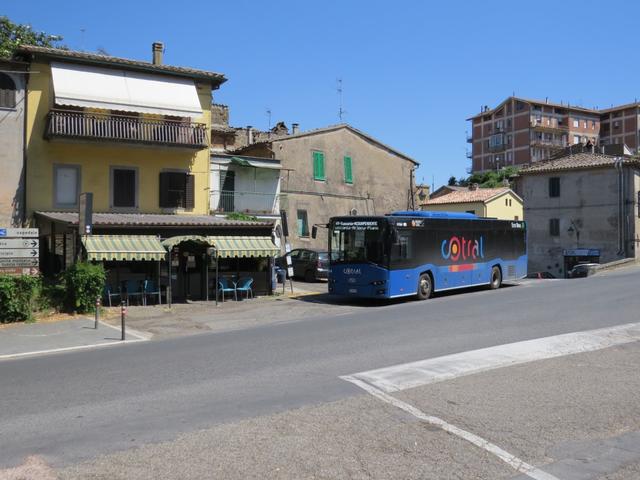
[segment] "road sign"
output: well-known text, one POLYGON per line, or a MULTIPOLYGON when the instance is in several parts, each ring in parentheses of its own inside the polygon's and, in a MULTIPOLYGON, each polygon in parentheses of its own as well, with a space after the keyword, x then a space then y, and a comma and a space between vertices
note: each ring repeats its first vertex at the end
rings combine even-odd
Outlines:
POLYGON ((0 249, 13 249, 17 248, 34 249, 38 249, 39 245, 39 239, 35 238, 0 238, 0 249))
POLYGON ((38 257, 33 258, 0 258, 0 268, 5 267, 38 267, 38 257))
POLYGON ((13 237, 38 237, 39 233, 38 228, 0 228, 0 238, 13 237))
POLYGON ((39 255, 38 250, 32 248, 30 249, 0 249, 0 258, 33 258, 37 259, 39 255))
POLYGON ((0 275, 38 275, 39 271, 38 267, 0 267, 0 275))

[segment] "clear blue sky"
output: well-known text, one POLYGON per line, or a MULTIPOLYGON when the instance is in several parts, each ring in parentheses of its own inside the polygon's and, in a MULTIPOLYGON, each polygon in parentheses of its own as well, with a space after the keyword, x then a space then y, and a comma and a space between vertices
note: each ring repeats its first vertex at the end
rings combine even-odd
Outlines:
POLYGON ((229 79, 215 95, 215 102, 229 104, 233 126, 268 127, 267 109, 272 110, 272 121, 299 122, 303 130, 338 123, 337 78, 343 78, 345 121, 420 161, 417 180, 440 185, 451 175, 463 176, 470 162, 465 156, 465 133, 469 126, 465 119, 478 112, 482 104, 492 106, 514 92, 523 97, 568 101, 589 107, 631 102, 640 97, 637 22, 640 4, 632 1, 452 1, 447 2, 354 0, 292 1, 176 1, 156 0, 91 2, 83 0, 53 2, 40 0, 4 1, 0 13, 19 23, 30 23, 34 29, 62 35, 69 48, 93 51, 102 46, 110 55, 150 60, 152 41, 162 41, 166 44, 165 63, 223 72, 229 79))

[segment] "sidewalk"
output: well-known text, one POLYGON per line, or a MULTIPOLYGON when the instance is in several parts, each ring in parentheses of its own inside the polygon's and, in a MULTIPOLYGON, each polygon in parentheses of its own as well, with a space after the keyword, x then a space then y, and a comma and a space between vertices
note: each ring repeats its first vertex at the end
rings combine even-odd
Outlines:
POLYGON ((76 319, 59 321, 52 323, 20 323, 3 325, 0 329, 0 360, 23 357, 25 356, 101 347, 116 344, 137 342, 147 339, 144 335, 127 329, 125 342, 121 341, 120 328, 105 324, 101 322, 96 330, 94 326, 94 319, 86 317, 76 319))

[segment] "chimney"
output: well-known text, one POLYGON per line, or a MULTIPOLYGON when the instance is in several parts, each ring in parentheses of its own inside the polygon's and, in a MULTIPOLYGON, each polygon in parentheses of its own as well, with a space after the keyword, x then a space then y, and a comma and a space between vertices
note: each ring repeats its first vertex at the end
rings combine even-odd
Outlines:
POLYGON ((479 186, 479 184, 477 183, 471 183, 468 188, 469 188, 470 191, 474 191, 478 190, 479 186))
POLYGON ((152 45, 152 63, 155 65, 161 65, 163 61, 163 56, 164 46, 162 42, 154 42, 152 45))
POLYGON ((251 124, 246 127, 247 129, 247 144, 250 145, 254 143, 253 140, 253 132, 251 124))
POLYGON ((292 135, 295 135, 299 133, 299 124, 297 123, 292 123, 292 135))

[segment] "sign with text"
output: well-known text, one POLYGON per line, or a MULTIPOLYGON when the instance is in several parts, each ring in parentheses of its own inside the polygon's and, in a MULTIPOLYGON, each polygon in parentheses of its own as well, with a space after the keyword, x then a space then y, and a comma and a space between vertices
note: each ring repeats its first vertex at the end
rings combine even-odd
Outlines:
POLYGON ((0 249, 11 248, 25 248, 38 249, 39 245, 39 239, 35 238, 0 238, 0 249))
POLYGON ((39 230, 36 228, 0 228, 0 274, 9 275, 37 275, 39 272, 39 230))
POLYGON ((26 237, 38 237, 39 233, 38 228, 0 228, 0 238, 10 238, 19 237, 17 238, 26 237))
POLYGON ((0 267, 38 267, 39 263, 37 256, 36 258, 0 258, 0 267))

